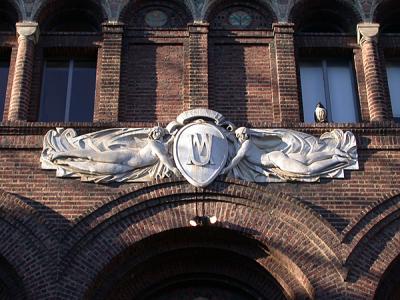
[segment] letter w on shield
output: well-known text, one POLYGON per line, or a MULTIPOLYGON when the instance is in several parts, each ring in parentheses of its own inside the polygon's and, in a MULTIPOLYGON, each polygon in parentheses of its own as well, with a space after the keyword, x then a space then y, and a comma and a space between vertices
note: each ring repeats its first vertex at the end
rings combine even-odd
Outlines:
POLYGON ((190 135, 191 145, 191 151, 189 151, 189 158, 187 164, 189 165, 204 166, 208 164, 214 165, 212 160, 211 155, 213 136, 208 133, 198 133, 190 135))

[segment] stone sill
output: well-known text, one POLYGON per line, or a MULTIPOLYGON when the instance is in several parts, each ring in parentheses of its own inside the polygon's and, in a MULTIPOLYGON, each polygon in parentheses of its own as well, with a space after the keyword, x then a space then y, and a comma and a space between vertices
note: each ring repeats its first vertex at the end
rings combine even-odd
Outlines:
MULTIPOLYGON (((397 134, 400 136, 400 124, 393 121, 383 121, 381 122, 347 123, 297 123, 289 122, 281 123, 259 122, 252 122, 251 124, 233 123, 238 127, 245 126, 251 128, 281 128, 297 130, 313 134, 317 134, 336 129, 340 129, 353 132, 357 134, 390 135, 397 134)), ((43 135, 49 130, 58 127, 69 128, 73 128, 80 132, 90 132, 110 128, 143 128, 156 126, 159 123, 153 122, 35 122, 13 121, 0 122, 0 135, 43 135)), ((161 121, 159 124, 164 127, 169 124, 161 121)))

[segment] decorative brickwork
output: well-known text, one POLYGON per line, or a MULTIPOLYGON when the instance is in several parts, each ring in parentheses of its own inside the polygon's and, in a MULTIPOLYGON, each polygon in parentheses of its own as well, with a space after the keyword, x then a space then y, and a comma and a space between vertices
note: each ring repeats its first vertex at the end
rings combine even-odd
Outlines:
POLYGON ((208 93, 209 87, 208 82, 209 78, 208 69, 208 23, 195 23, 189 25, 188 29, 189 33, 189 40, 187 52, 187 61, 186 70, 188 70, 188 82, 186 83, 188 88, 187 95, 188 100, 185 101, 185 109, 190 109, 202 107, 208 108, 208 93))

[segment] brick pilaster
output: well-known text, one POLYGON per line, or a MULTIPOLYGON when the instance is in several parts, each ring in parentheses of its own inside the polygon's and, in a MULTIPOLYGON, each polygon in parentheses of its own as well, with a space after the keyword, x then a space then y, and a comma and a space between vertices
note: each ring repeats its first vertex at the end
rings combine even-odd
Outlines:
POLYGON ((17 56, 15 64, 14 75, 12 87, 11 97, 8 115, 8 120, 16 120, 27 121, 30 96, 30 88, 32 80, 34 50, 34 46, 38 39, 39 31, 37 22, 22 22, 16 24, 16 28, 18 37, 18 45, 17 56))
POLYGON ((370 118, 371 121, 380 121, 389 119, 388 108, 385 99, 385 95, 383 77, 381 70, 379 50, 378 51, 377 39, 379 31, 379 24, 373 23, 365 23, 357 25, 358 42, 361 48, 362 54, 363 65, 365 76, 365 83, 367 92, 367 96, 370 118))
POLYGON ((185 102, 185 109, 190 109, 202 107, 208 108, 208 27, 208 23, 200 23, 196 22, 188 25, 189 36, 188 51, 188 56, 186 68, 188 73, 186 83, 187 94, 187 99, 185 102))
POLYGON ((294 24, 290 23, 273 23, 276 63, 278 91, 280 113, 280 122, 300 122, 299 107, 299 95, 297 79, 295 54, 294 39, 294 24))
POLYGON ((99 78, 97 103, 95 104, 94 121, 118 121, 121 72, 121 65, 123 41, 123 24, 118 22, 107 22, 102 25, 103 35, 103 40, 101 49, 99 51, 100 67, 99 78))

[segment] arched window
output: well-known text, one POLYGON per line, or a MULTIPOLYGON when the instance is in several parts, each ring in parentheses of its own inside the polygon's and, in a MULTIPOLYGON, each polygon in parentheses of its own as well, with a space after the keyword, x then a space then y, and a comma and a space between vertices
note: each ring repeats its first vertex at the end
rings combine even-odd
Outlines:
MULTIPOLYGON (((40 42, 48 37, 49 42, 42 49, 43 56, 42 79, 38 117, 39 121, 66 121, 87 122, 93 120, 96 81, 97 49, 92 45, 88 45, 93 48, 85 49, 80 42, 78 48, 73 46, 83 34, 90 36, 100 31, 101 24, 103 20, 101 8, 91 1, 68 0, 48 3, 38 18, 42 33, 40 42), (63 40, 63 47, 53 43, 55 36, 53 32, 61 32, 65 33, 56 37, 63 40)), ((43 45, 39 44, 39 48, 43 45)))
POLYGON ((293 8, 290 15, 290 19, 295 25, 295 29, 299 40, 303 39, 308 46, 298 49, 298 65, 300 77, 303 114, 304 123, 314 123, 314 112, 319 101, 327 109, 329 122, 357 122, 359 118, 358 97, 351 48, 346 51, 334 51, 334 46, 338 50, 344 46, 337 45, 337 39, 345 35, 353 35, 355 40, 356 27, 360 17, 355 10, 339 1, 313 1, 305 0, 297 3, 293 8), (315 46, 310 40, 315 40, 316 38, 327 42, 336 39, 330 48, 322 44, 315 46))
POLYGON ((68 0, 70 1, 58 1, 54 3, 48 3, 41 13, 39 17, 38 16, 41 31, 46 32, 93 32, 100 31, 100 27, 103 20, 102 11, 94 2, 87 1, 68 0))
MULTIPOLYGON (((396 49, 389 49, 392 51, 385 51, 386 69, 386 73, 388 81, 389 93, 391 102, 392 114, 393 118, 397 121, 400 121, 400 52, 398 48, 396 49)), ((398 1, 394 0, 395 1, 384 1, 377 7, 375 12, 374 21, 380 24, 380 33, 383 38, 389 38, 393 36, 400 36, 400 20, 399 16, 400 12, 400 7, 398 1)))
POLYGON ((9 2, 5 0, 0 2, 0 30, 1 32, 8 31, 15 31, 15 25, 19 18, 14 6, 9 3, 9 2))
POLYGON ((356 33, 356 26, 360 18, 354 9, 338 1, 314 1, 304 0, 298 2, 292 9, 290 16, 290 20, 294 23, 296 32, 300 32, 307 33, 305 32, 336 33, 356 33))
POLYGON ((400 20, 399 16, 400 10, 399 2, 395 0, 393 1, 384 1, 376 8, 374 17, 374 21, 380 24, 380 31, 382 34, 391 33, 400 33, 400 20))

